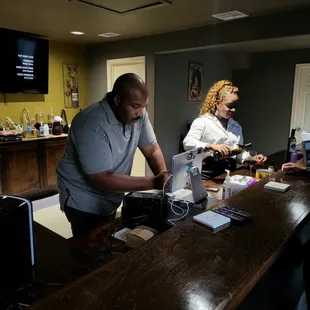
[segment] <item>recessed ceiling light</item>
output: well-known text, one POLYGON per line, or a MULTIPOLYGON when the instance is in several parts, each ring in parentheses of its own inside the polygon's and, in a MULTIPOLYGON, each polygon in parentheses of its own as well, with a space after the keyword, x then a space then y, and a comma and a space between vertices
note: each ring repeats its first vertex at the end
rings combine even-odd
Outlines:
POLYGON ((107 37, 107 38, 119 36, 121 35, 118 33, 108 32, 106 33, 98 34, 98 36, 103 37, 107 37))
POLYGON ((225 21, 227 21, 237 19, 248 17, 250 16, 246 14, 238 11, 231 11, 229 12, 223 13, 212 15, 212 17, 225 21))
POLYGON ((84 32, 76 31, 71 31, 70 33, 74 35, 85 35, 85 33, 84 32))

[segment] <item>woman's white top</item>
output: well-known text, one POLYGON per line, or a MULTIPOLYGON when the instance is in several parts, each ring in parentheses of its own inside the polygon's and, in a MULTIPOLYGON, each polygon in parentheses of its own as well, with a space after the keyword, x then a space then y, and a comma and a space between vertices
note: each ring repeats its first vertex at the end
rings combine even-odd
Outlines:
MULTIPOLYGON (((206 114, 205 116, 195 119, 187 135, 183 141, 184 150, 188 151, 200 147, 205 148, 212 144, 225 144, 229 146, 234 147, 238 144, 244 145, 243 139, 242 128, 239 123, 232 119, 229 119, 226 130, 220 122, 217 117, 211 114, 206 114)), ((244 151, 237 155, 236 158, 238 162, 243 163, 250 153, 244 151)), ((212 152, 207 152, 205 157, 212 156, 212 152)))

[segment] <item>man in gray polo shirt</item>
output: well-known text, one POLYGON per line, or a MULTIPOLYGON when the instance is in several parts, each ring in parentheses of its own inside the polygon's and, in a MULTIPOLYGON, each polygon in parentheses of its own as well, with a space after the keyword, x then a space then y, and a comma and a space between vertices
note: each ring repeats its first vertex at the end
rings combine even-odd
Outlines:
POLYGON ((166 165, 145 108, 148 102, 148 91, 144 82, 136 74, 125 74, 118 78, 114 84, 112 92, 106 94, 102 101, 89 106, 76 115, 72 122, 64 153, 57 166, 57 180, 60 196, 60 203, 71 225, 74 236, 85 234, 90 230, 114 218, 116 210, 122 202, 124 192, 154 189, 161 189, 168 176, 166 165), (155 176, 151 177, 134 177, 130 176, 133 161, 137 146, 141 150, 155 176))

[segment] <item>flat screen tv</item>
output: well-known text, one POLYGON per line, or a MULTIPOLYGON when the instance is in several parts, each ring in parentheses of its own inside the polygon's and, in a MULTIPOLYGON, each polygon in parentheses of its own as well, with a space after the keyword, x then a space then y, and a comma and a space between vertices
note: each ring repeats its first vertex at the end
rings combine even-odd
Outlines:
POLYGON ((20 32, 4 29, 0 29, 0 40, 1 44, 0 55, 1 62, 0 83, 0 92, 10 93, 48 94, 48 73, 49 51, 49 41, 44 39, 29 35, 24 34, 20 32))

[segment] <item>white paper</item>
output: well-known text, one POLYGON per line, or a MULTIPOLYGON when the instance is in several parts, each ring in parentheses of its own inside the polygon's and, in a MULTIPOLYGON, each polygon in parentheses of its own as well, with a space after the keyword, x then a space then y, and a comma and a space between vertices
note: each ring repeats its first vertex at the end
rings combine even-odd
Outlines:
POLYGON ((301 137, 302 141, 309 141, 310 139, 310 132, 305 132, 304 130, 301 134, 301 137))
POLYGON ((115 238, 122 241, 126 242, 126 236, 130 231, 131 233, 132 229, 126 228, 126 227, 118 231, 114 234, 114 238, 115 238))

